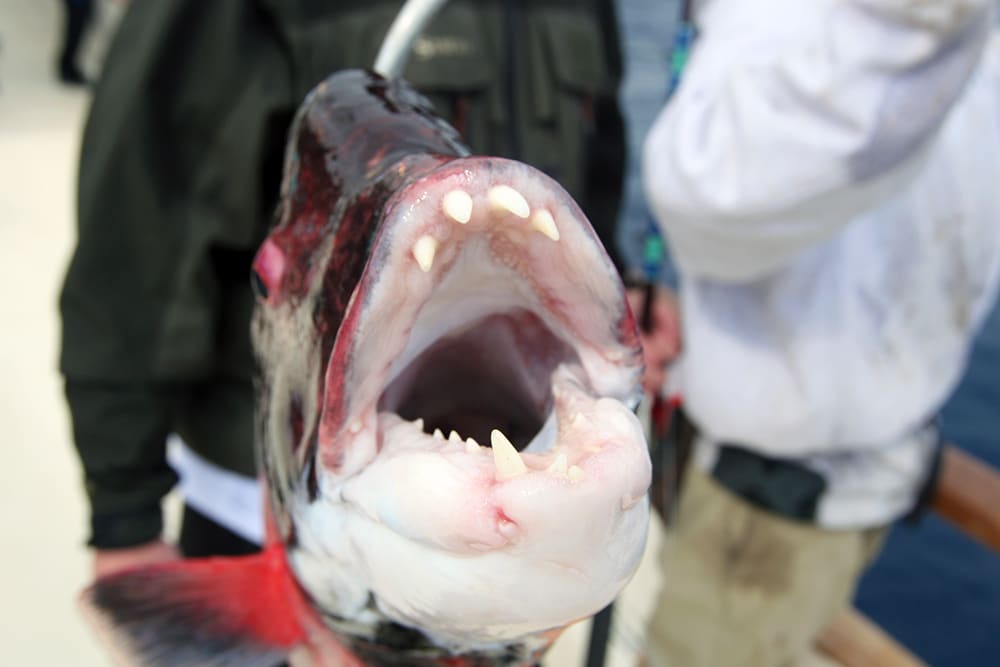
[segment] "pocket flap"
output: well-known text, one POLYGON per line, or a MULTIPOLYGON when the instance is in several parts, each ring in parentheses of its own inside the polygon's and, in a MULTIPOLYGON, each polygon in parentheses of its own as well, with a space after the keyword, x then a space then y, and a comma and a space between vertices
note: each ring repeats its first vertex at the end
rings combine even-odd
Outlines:
POLYGON ((594 95, 607 92, 611 85, 611 79, 604 57, 606 49, 600 29, 593 17, 589 15, 579 15, 564 11, 546 11, 539 14, 543 37, 555 78, 558 84, 578 93, 594 95))
MULTIPOLYGON (((467 7, 453 6, 443 10, 414 42, 408 63, 404 71, 404 77, 418 89, 428 91, 473 91, 488 88, 494 81, 494 63, 488 48, 489 41, 484 33, 483 14, 467 7)), ((384 33, 378 37, 379 45, 384 37, 384 33)))

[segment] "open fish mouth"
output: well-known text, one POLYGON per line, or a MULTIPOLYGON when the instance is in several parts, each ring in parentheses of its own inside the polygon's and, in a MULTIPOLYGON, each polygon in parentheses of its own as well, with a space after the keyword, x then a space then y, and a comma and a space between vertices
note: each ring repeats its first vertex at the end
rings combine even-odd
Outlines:
POLYGON ((450 161, 407 185, 389 200, 364 271, 343 319, 326 373, 319 429, 318 499, 294 513, 299 546, 291 553, 293 566, 319 606, 337 619, 357 621, 373 614, 421 630, 436 643, 462 649, 523 638, 592 614, 609 602, 633 572, 644 545, 650 468, 641 428, 631 409, 638 398, 641 355, 619 278, 582 213, 556 182, 524 164, 493 158, 464 158, 450 161), (340 577, 328 566, 330 559, 363 576, 340 577))

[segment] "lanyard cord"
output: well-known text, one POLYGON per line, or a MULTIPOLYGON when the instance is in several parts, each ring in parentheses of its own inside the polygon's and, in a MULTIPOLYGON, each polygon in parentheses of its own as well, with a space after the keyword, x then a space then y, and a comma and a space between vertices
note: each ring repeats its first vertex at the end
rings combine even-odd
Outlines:
MULTIPOLYGON (((680 0, 680 10, 669 61, 669 79, 664 101, 669 101, 679 85, 683 71, 687 63, 690 51, 696 36, 696 31, 692 18, 692 0, 680 0)), ((647 231, 643 246, 643 274, 649 283, 657 283, 666 255, 665 244, 661 234, 653 218, 649 214, 647 231)))

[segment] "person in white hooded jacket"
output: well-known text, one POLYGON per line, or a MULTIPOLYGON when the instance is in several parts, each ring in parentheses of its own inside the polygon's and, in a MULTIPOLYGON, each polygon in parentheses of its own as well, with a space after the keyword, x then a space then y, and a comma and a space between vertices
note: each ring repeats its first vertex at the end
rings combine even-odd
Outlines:
POLYGON ((887 526, 913 510, 933 474, 939 442, 934 418, 963 373, 974 335, 997 295, 1000 266, 1000 37, 994 27, 996 0, 757 0, 710 0, 696 4, 697 40, 679 88, 659 116, 645 142, 643 162, 645 191, 680 272, 684 352, 672 374, 698 436, 662 559, 665 581, 650 627, 648 665, 776 665, 794 663, 834 614, 850 602, 858 577, 876 551, 887 526))

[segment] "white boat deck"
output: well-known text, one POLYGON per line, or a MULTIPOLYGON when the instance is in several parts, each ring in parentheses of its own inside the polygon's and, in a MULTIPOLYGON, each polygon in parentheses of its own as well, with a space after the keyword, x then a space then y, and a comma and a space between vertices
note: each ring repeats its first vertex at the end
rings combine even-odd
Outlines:
POLYGON ((4 0, 0 5, 0 300, 6 310, 0 348, 0 419, 5 437, 0 478, 0 521, 4 535, 0 556, 1 626, 5 629, 0 651, 0 664, 95 667, 106 664, 75 610, 75 593, 85 584, 89 563, 84 546, 86 522, 82 490, 56 367, 58 339, 56 297, 73 239, 73 182, 80 123, 88 99, 84 92, 61 88, 55 83, 54 70, 60 3, 31 0, 4 0))

